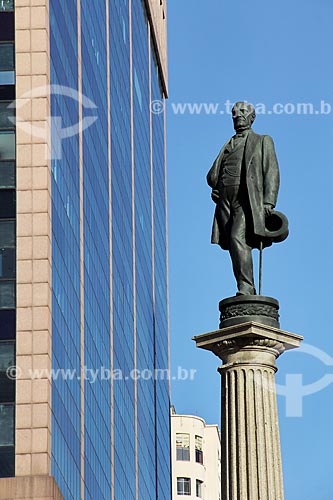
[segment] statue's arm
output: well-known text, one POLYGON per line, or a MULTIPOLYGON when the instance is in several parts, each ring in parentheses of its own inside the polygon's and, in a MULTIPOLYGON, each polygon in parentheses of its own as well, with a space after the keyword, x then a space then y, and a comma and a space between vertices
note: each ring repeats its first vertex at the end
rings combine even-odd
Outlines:
POLYGON ((274 145, 273 139, 269 136, 263 136, 263 190, 264 188, 263 199, 264 205, 270 205, 274 208, 277 202, 278 190, 279 192, 280 179, 279 168, 274 145))
POLYGON ((214 162, 207 175, 207 182, 209 186, 213 189, 215 189, 217 185, 219 176, 220 162, 221 155, 224 148, 223 147, 218 156, 214 162))

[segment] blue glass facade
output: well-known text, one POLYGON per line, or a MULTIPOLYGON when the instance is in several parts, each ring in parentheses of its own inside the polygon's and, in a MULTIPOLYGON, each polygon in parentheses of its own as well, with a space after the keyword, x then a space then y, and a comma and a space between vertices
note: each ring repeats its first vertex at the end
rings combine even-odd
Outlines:
MULTIPOLYGON (((132 181, 131 120, 130 46, 129 0, 117 1, 109 0, 110 16, 109 31, 110 29, 111 119, 112 211, 112 267, 113 281, 112 285, 113 295, 113 368, 119 370, 128 375, 134 366, 134 317, 133 250, 132 205, 133 186, 132 181)), ((114 382, 114 478, 115 498, 132 500, 136 499, 135 419, 134 381, 129 378, 114 382)))
MULTIPOLYGON (((53 292, 52 355, 53 368, 71 368, 79 374, 82 367, 81 350, 81 322, 83 327, 85 369, 99 374, 93 384, 91 378, 84 381, 84 416, 81 415, 81 380, 54 380, 52 387, 52 472, 66 500, 79 500, 81 496, 81 473, 84 478, 84 500, 136 500, 170 500, 170 429, 168 380, 154 379, 154 369, 168 369, 168 339, 166 226, 164 136, 164 114, 151 116, 149 99, 163 99, 158 71, 144 4, 141 0, 110 0, 94 2, 86 0, 50 0, 51 83, 79 90, 77 1, 80 1, 81 19, 82 93, 96 104, 97 121, 82 133, 82 159, 78 135, 62 141, 62 157, 52 160, 52 279, 53 292), (112 380, 100 377, 102 367, 123 375, 112 380), (80 160, 83 174, 83 217, 80 222, 80 160), (84 457, 83 470, 81 463, 81 422, 84 422, 84 457), (136 381, 131 375, 135 367, 141 374, 136 381), (84 293, 82 310, 80 300, 80 289, 82 282, 84 293), (109 26, 106 25, 106 6, 109 12, 109 26), (80 259, 83 259, 83 277, 80 273, 80 259), (110 90, 110 112, 108 116, 108 94, 110 90), (108 64, 110 71, 110 88, 108 88, 108 64), (108 122, 112 130, 108 138, 108 122), (80 230, 84 232, 80 245, 80 230), (111 168, 107 160, 111 154, 111 168), (112 261, 110 274, 110 251, 112 261)), ((51 96, 52 116, 61 116, 63 127, 79 122, 79 102, 56 94, 51 96)), ((56 130, 52 129, 52 142, 57 141, 56 130)), ((83 109, 83 116, 93 111, 83 109)))
MULTIPOLYGON (((105 6, 104 2, 92 2, 88 0, 81 0, 82 79, 82 90, 84 95, 89 97, 98 107, 98 119, 95 125, 85 129, 83 136, 83 179, 84 289, 84 353, 85 365, 88 370, 99 370, 103 367, 110 369, 110 260, 109 209, 108 138, 107 74, 105 6)), ((85 487, 84 496, 86 500, 105 499, 110 496, 111 486, 111 389, 110 380, 102 380, 99 375, 93 385, 90 380, 85 380, 84 395, 85 399, 84 410, 84 450, 85 454, 84 467, 85 487)))
MULTIPOLYGON (((147 374, 154 371, 154 335, 152 273, 152 225, 151 202, 150 137, 149 66, 148 28, 141 0, 134 0, 133 5, 133 86, 134 141, 135 231, 136 269, 136 326, 137 348, 137 369, 141 371, 147 370, 147 374)), ((139 451, 138 470, 138 480, 139 498, 151 500, 156 498, 155 475, 156 466, 155 445, 155 435, 152 431, 155 427, 154 394, 154 378, 143 377, 137 381, 138 391, 138 447, 139 451)))
MULTIPOLYGON (((167 258, 167 237, 166 233, 167 219, 165 195, 166 191, 165 158, 164 114, 152 114, 152 148, 153 170, 153 199, 154 221, 154 280, 155 284, 154 311, 155 370, 163 372, 168 366, 169 359, 167 272, 166 266, 167 258)), ((155 433, 157 485, 157 498, 165 500, 170 498, 170 418, 166 408, 170 408, 169 397, 169 379, 156 377, 155 386, 155 433)), ((151 53, 152 102, 161 99, 161 92, 158 67, 153 49, 151 53)))
MULTIPOLYGON (((79 136, 74 136, 62 142, 62 158, 52 160, 52 286, 53 290, 52 301, 52 366, 55 370, 63 368, 80 371, 80 192, 79 157, 79 136)), ((52 384, 52 472, 65 498, 69 500, 80 500, 81 453, 80 441, 81 428, 81 383, 76 378, 66 381, 59 376, 52 384)), ((76 1, 69 2, 65 0, 50 0, 50 9, 51 83, 71 88, 78 89, 78 69, 77 8, 76 1)), ((66 98, 61 95, 52 93, 51 98, 51 109, 52 117, 61 116, 63 128, 79 122, 79 110, 77 100, 66 98)), ((56 129, 52 127, 52 142, 54 147, 58 140, 56 129)))

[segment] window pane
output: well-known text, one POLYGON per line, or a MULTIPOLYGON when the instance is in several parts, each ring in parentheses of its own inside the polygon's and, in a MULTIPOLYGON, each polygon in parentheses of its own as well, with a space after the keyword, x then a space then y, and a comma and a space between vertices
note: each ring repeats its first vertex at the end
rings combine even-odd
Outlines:
POLYGON ((0 85, 14 85, 15 83, 15 72, 13 71, 1 71, 0 69, 0 85))
POLYGON ((16 311, 14 310, 0 310, 0 340, 6 340, 15 339, 16 329, 16 311))
POLYGON ((3 160, 14 160, 15 158, 15 132, 0 131, 0 161, 3 160))
POLYGON ((177 433, 176 436, 176 446, 185 447, 189 447, 190 443, 190 435, 187 433, 177 433))
POLYGON ((14 44, 12 43, 0 43, 0 71, 14 71, 15 67, 14 60, 14 44))
MULTIPOLYGON (((10 367, 15 365, 15 349, 14 342, 0 342, 0 403, 10 403, 15 401, 15 380, 8 378, 6 370, 10 367)), ((0 424, 0 433, 1 431, 1 422, 0 424)))
POLYGON ((11 129, 15 128, 15 109, 10 107, 11 108, 7 107, 12 103, 10 102, 0 102, 0 128, 11 128, 11 129))
POLYGON ((9 379, 6 372, 0 372, 0 403, 11 403, 15 401, 15 379, 9 379))
POLYGON ((1 404, 0 407, 0 447, 5 446, 14 446, 14 404, 5 405, 1 404))
POLYGON ((13 281, 0 281, 0 308, 3 309, 8 309, 15 308, 15 282, 13 281))
POLYGON ((196 462, 202 464, 203 464, 203 452, 199 450, 195 450, 196 458, 196 462))
POLYGON ((176 459, 180 461, 190 461, 190 452, 189 448, 177 448, 176 451, 176 459))
POLYGON ((196 462, 202 464, 203 464, 203 441, 202 437, 198 436, 195 436, 195 448, 196 462))
POLYGON ((14 14, 13 12, 9 12, 3 13, 0 8, 0 40, 6 42, 10 41, 14 41, 15 36, 14 33, 14 14))
POLYGON ((0 0, 0 11, 13 11, 14 9, 14 0, 0 0))
POLYGON ((177 478, 177 494, 180 495, 191 495, 191 479, 189 478, 177 478))
POLYGON ((15 220, 9 221, 1 221, 0 219, 0 248, 15 248, 16 244, 15 224, 15 220))
POLYGON ((196 496, 200 498, 202 498, 202 481, 198 480, 196 480, 196 496))
POLYGON ((203 443, 202 437, 198 436, 195 436, 195 449, 198 450, 202 451, 202 441, 203 443))
POLYGON ((10 219, 11 218, 15 218, 16 214, 16 194, 15 190, 0 190, 0 218, 10 219))
POLYGON ((10 477, 14 477, 15 475, 15 450, 14 446, 10 447, 0 447, 0 476, 1 478, 10 477))
POLYGON ((11 188, 15 189, 16 183, 16 173, 15 162, 13 161, 0 161, 0 188, 11 188))
POLYGON ((190 435, 186 433, 177 433, 176 436, 176 450, 177 460, 188 461, 190 460, 190 435))
POLYGON ((6 85, 4 86, 0 86, 0 101, 11 101, 15 100, 15 86, 13 85, 6 85))
POLYGON ((8 367, 13 366, 15 363, 15 347, 14 342, 0 342, 0 371, 4 372, 6 371, 8 367))
POLYGON ((15 278, 16 276, 16 261, 15 257, 16 253, 14 248, 7 248, 5 249, 0 249, 0 278, 15 278))

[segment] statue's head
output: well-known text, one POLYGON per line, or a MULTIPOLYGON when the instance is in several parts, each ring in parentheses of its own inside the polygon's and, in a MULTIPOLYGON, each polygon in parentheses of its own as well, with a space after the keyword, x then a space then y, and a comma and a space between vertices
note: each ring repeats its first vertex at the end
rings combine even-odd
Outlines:
POLYGON ((250 129, 255 119, 256 115, 254 107, 252 104, 245 102, 236 102, 232 109, 232 116, 234 124, 234 128, 237 132, 241 132, 250 129))

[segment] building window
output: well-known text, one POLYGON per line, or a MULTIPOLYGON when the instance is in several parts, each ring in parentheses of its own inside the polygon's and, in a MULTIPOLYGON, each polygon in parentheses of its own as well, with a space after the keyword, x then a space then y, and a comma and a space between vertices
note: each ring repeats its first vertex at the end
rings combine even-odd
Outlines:
POLYGON ((202 495, 203 488, 202 487, 203 483, 202 481, 197 479, 196 482, 196 497, 203 498, 202 495))
MULTIPOLYGON (((7 373, 7 369, 15 365, 15 347, 14 342, 0 342, 0 403, 12 403, 15 399, 15 384, 14 380, 8 378, 7 373)), ((10 442, 6 441, 6 435, 3 435, 2 432, 8 432, 3 427, 9 417, 8 416, 12 409, 6 405, 0 404, 0 446, 8 446, 12 444, 12 438, 9 439, 10 442)))
POLYGON ((7 477, 11 477, 15 475, 15 458, 14 435, 15 410, 14 403, 9 404, 0 404, 0 478, 7 477))
POLYGON ((177 480, 177 494, 180 495, 186 495, 190 496, 191 494, 191 480, 190 478, 186 478, 178 477, 177 480))
POLYGON ((15 283, 14 279, 13 281, 9 281, 1 280, 0 283, 0 309, 10 309, 15 308, 16 302, 15 283))
POLYGON ((0 161, 0 189, 8 188, 15 189, 16 183, 15 166, 15 162, 13 161, 0 161))
POLYGON ((15 111, 13 107, 8 107, 12 105, 11 101, 1 101, 0 104, 0 128, 3 129, 13 129, 15 126, 15 111))
POLYGON ((15 310, 0 310, 0 326, 1 324, 0 333, 0 341, 3 340, 13 340, 15 339, 16 329, 16 317, 15 310))
POLYGON ((0 342, 0 373, 5 372, 6 372, 7 369, 15 364, 15 352, 14 343, 12 342, 0 342))
POLYGON ((15 278, 16 265, 15 260, 15 249, 11 248, 5 248, 7 249, 0 248, 0 278, 15 278))
POLYGON ((3 219, 11 219, 15 218, 16 214, 16 194, 15 190, 6 190, 4 189, 0 191, 0 218, 3 219))
POLYGON ((5 42, 7 43, 0 43, 0 71, 14 71, 15 67, 14 45, 14 43, 9 43, 5 42))
POLYGON ((11 131, 0 131, 0 161, 3 160, 15 160, 15 132, 11 131))
POLYGON ((195 436, 195 459, 197 463, 203 464, 203 452, 202 441, 203 443, 202 437, 198 436, 195 436))
POLYGON ((0 0, 0 12, 3 11, 13 11, 14 9, 14 0, 0 0))
MULTIPOLYGON (((0 372, 0 406, 1 408, 3 402, 7 404, 14 401, 15 399, 15 381, 13 378, 12 380, 8 378, 7 373, 5 370, 4 372, 0 372)), ((0 437, 3 430, 1 426, 2 426, 2 418, 0 414, 0 437)), ((0 444, 0 446, 6 446, 6 444, 0 444)))
MULTIPOLYGON (((0 248, 15 248, 15 240, 16 236, 15 227, 15 220, 0 220, 0 248)), ((1 196, 1 191, 0 194, 1 196)))
POLYGON ((176 448, 177 460, 182 461, 189 461, 190 459, 190 434, 178 433, 176 435, 176 448))
POLYGON ((0 71, 0 85, 6 85, 11 86, 14 84, 15 80, 15 72, 13 71, 0 71))
POLYGON ((4 11, 0 9, 0 41, 3 42, 13 41, 15 37, 14 18, 14 13, 9 11, 4 12, 4 11))

